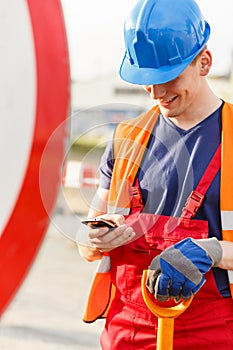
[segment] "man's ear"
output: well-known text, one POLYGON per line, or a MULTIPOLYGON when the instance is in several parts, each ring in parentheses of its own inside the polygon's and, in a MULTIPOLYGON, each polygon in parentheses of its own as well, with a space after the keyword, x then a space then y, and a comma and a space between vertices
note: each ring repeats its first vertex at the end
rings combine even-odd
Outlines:
POLYGON ((200 72, 201 76, 207 76, 211 68, 212 64, 212 56, 211 52, 207 49, 204 49, 201 53, 198 61, 199 61, 200 72))
POLYGON ((151 86, 150 85, 148 86, 144 85, 143 87, 146 92, 150 94, 151 92, 151 86))

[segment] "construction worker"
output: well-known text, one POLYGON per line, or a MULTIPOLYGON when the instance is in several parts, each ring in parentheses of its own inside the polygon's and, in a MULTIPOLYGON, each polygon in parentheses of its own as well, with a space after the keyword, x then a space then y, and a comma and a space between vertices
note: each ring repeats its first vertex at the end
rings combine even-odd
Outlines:
POLYGON ((233 346, 233 302, 232 298, 233 238, 233 106, 217 97, 211 89, 206 78, 212 66, 212 55, 207 46, 211 30, 194 0, 139 0, 126 20, 124 33, 126 50, 120 70, 120 76, 125 81, 143 86, 155 102, 155 107, 132 120, 120 123, 116 128, 112 142, 107 147, 100 164, 100 184, 90 209, 88 217, 101 217, 113 221, 117 228, 109 230, 106 226, 89 230, 89 246, 79 246, 80 254, 89 261, 100 260, 100 264, 93 281, 83 321, 91 322, 98 318, 107 317, 105 327, 101 336, 101 345, 103 350, 155 349, 156 339, 157 319, 146 307, 141 292, 141 278, 143 270, 148 270, 147 287, 152 297, 159 302, 187 299, 194 295, 193 301, 187 310, 175 320, 174 349, 196 350, 213 349, 231 350, 233 346))

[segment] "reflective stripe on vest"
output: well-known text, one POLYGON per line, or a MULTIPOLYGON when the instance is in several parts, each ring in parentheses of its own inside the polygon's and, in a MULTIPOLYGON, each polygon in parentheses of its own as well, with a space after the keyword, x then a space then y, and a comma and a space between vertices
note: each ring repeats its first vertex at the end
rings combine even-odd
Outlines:
MULTIPOLYGON (((233 211, 223 211, 225 210, 221 211, 222 232, 222 238, 227 241, 232 241, 233 233, 233 211)), ((228 275, 230 286, 231 294, 233 297, 233 271, 228 270, 228 275)))
POLYGON ((233 231, 233 211, 227 211, 222 210, 221 213, 222 225, 222 229, 225 231, 233 231))
MULTIPOLYGON (((220 203, 222 226, 222 239, 224 240, 233 242, 233 159, 232 155, 233 145, 233 104, 225 103, 223 107, 222 116, 222 140, 221 171, 220 194, 220 203)), ((232 271, 228 271, 231 293, 233 298, 233 284, 232 271)))

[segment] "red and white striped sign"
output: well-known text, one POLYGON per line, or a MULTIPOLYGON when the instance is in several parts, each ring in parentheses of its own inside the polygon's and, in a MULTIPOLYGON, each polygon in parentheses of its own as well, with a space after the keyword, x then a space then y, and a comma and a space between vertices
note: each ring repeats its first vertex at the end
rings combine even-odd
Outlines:
POLYGON ((0 8, 1 66, 0 92, 1 98, 0 157, 1 161, 0 202, 0 314, 5 309, 23 280, 32 262, 41 243, 49 223, 49 217, 55 203, 60 179, 60 169, 63 161, 66 133, 66 120, 69 108, 69 90, 70 84, 68 50, 62 8, 59 0, 40 1, 36 0, 8 0, 1 2, 0 8), (48 148, 45 157, 43 152, 49 142, 53 146, 48 148), (43 203, 46 190, 46 205, 43 203))

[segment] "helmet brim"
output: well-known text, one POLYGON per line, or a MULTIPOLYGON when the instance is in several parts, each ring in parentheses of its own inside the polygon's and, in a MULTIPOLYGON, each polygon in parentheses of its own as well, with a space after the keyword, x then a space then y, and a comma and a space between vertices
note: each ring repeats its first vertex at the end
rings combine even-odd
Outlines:
POLYGON ((203 45, 194 55, 190 56, 180 64, 175 65, 171 66, 164 66, 157 68, 141 68, 135 65, 131 65, 126 53, 123 59, 119 72, 120 77, 125 81, 133 84, 142 85, 151 85, 162 84, 173 80, 179 76, 188 66, 194 59, 203 48, 205 46, 203 45))

